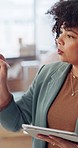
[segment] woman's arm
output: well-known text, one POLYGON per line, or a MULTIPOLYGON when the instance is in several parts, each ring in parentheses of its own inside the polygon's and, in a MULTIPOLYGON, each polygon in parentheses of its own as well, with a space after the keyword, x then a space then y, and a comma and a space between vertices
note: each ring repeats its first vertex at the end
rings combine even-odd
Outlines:
POLYGON ((5 108, 8 104, 10 101, 11 103, 12 96, 10 92, 9 91, 7 83, 7 76, 8 62, 7 64, 5 57, 4 59, 3 55, 0 54, 0 111, 5 108))

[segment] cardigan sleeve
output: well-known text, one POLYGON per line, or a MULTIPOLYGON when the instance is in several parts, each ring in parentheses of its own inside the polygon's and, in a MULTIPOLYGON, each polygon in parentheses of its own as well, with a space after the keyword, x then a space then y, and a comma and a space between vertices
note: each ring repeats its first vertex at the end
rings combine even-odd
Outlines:
POLYGON ((29 88, 24 94, 18 101, 15 101, 16 99, 15 100, 13 96, 12 100, 8 106, 1 111, 0 112, 0 122, 4 128, 5 128, 12 131, 17 131, 21 129, 23 123, 24 124, 31 124, 33 116, 32 118, 32 116, 34 111, 34 107, 32 110, 32 105, 35 88, 35 84, 37 80, 37 78, 39 74, 43 68, 45 66, 42 66, 39 70, 34 79, 32 83, 29 88))
POLYGON ((22 97, 19 101, 15 102, 14 97, 12 100, 10 104, 4 109, 0 112, 0 122, 4 128, 5 127, 7 129, 14 131, 18 131, 21 127, 23 123, 27 123, 27 124, 31 123, 32 117, 32 104, 33 92, 30 90, 33 88, 30 88, 22 97))

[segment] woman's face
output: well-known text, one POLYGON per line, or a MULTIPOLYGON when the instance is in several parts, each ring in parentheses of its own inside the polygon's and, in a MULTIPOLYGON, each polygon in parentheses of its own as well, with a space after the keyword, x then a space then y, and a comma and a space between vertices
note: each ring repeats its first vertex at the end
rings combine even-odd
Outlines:
POLYGON ((74 65, 78 65, 78 27, 76 28, 65 28, 64 30, 64 27, 61 27, 61 31, 59 32, 61 32, 57 40, 57 44, 59 57, 61 60, 61 61, 70 63, 74 65))

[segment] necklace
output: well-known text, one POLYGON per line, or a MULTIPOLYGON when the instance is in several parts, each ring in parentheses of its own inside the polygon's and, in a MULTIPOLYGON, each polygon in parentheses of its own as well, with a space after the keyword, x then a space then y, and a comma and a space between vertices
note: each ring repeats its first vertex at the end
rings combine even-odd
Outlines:
POLYGON ((73 82, 73 78, 78 80, 78 79, 74 74, 73 76, 73 72, 71 72, 71 86, 72 92, 71 96, 73 96, 78 92, 78 88, 77 90, 74 90, 73 82))

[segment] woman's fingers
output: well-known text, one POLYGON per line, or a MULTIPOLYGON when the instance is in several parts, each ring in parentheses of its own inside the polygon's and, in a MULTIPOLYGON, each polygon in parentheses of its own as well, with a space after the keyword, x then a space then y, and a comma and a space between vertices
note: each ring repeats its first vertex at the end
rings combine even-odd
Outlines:
MULTIPOLYGON (((1 64, 4 63, 7 67, 8 69, 10 66, 7 62, 5 58, 1 53, 0 56, 0 64, 1 64)), ((0 65, 0 66, 1 66, 2 65, 0 65)))
POLYGON ((59 141, 60 140, 58 140, 53 137, 52 139, 52 136, 42 135, 43 134, 39 134, 38 133, 37 138, 50 143, 54 146, 55 145, 56 145, 60 148, 63 148, 59 141))
POLYGON ((37 138, 50 143, 54 145, 55 141, 53 139, 53 142, 51 138, 48 137, 50 136, 40 134, 39 135, 38 133, 37 138))
POLYGON ((56 144, 57 145, 61 148, 64 148, 63 142, 67 141, 61 138, 59 138, 55 136, 49 135, 49 138, 53 140, 52 141, 54 140, 56 144))
POLYGON ((0 54, 0 59, 2 59, 3 61, 7 61, 6 60, 2 54, 0 54))

